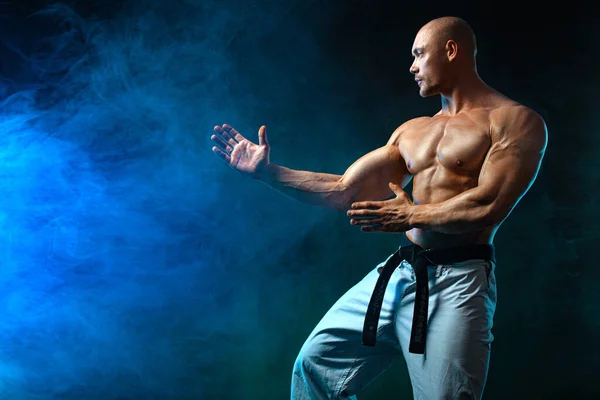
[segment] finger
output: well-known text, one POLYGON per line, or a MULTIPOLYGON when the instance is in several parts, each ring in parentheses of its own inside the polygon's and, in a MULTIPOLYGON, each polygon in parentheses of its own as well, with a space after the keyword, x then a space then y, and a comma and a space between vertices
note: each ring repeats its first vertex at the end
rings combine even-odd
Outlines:
POLYGON ((213 128, 216 133, 224 142, 228 143, 234 148, 239 142, 233 139, 230 134, 221 127, 217 125, 213 128))
POLYGON ((237 147, 235 146, 241 143, 239 142, 238 142, 232 138, 229 138, 227 141, 228 144, 233 148, 237 147))
POLYGON ((217 126, 216 126, 214 130, 221 136, 222 136, 225 141, 227 141, 234 140, 232 135, 230 134, 228 130, 224 129, 224 124, 223 127, 217 126))
POLYGON ((229 142, 236 144, 242 141, 241 140, 236 140, 235 137, 235 135, 230 132, 232 131, 226 131, 224 130, 222 134, 225 139, 229 142))
POLYGON ((241 135, 238 131, 229 125, 224 123, 223 127, 224 133, 225 131, 229 139, 233 139, 237 142, 242 142, 240 141, 245 140, 245 137, 241 135))
POLYGON ((211 140, 223 150, 230 154, 233 149, 233 148, 227 144, 227 143, 223 138, 222 136, 218 135, 211 135, 211 140))
POLYGON ((219 156, 222 159, 229 165, 231 166, 231 157, 222 150, 216 146, 212 148, 213 152, 219 156))
POLYGON ((220 135, 212 135, 211 138, 219 148, 229 154, 233 151, 233 146, 229 146, 220 135))
POLYGON ((373 217, 382 215, 380 210, 359 209, 361 210, 349 210, 347 213, 348 216, 357 217, 373 217))
POLYGON ((394 184, 393 182, 389 182, 389 188, 396 194, 397 194, 403 189, 398 185, 394 184))
POLYGON ((364 218, 360 219, 351 219, 350 223, 353 225, 357 225, 368 226, 379 225, 383 223, 382 219, 378 218, 364 218))
POLYGON ((355 209, 367 209, 369 208, 378 209, 382 207, 382 202, 368 201, 364 202, 357 202, 352 204, 352 208, 355 209))
POLYGON ((222 126, 216 125, 213 129, 217 134, 225 138, 225 140, 227 140, 229 139, 228 135, 229 135, 222 126))
POLYGON ((258 133, 259 139, 259 145, 263 145, 269 147, 269 145, 266 132, 266 126, 262 125, 264 126, 261 126, 258 133))

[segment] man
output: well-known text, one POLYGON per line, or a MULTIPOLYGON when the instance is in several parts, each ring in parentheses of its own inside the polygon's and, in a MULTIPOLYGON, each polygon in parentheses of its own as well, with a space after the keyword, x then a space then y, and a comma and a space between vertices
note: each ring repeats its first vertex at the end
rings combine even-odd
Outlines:
POLYGON ((479 77, 476 66, 476 42, 472 30, 464 20, 454 17, 443 17, 429 22, 418 31, 412 49, 414 60, 409 72, 414 74, 422 97, 441 95, 442 109, 434 116, 411 119, 396 129, 386 145, 359 158, 342 176, 293 170, 269 162, 269 146, 264 125, 259 129, 259 145, 252 143, 229 125, 215 127, 213 151, 241 173, 251 176, 296 199, 310 203, 347 211, 352 223, 366 232, 403 232, 415 246, 403 246, 339 299, 318 324, 301 349, 293 370, 292 399, 350 399, 402 355, 407 365, 416 399, 481 399, 487 377, 496 299, 495 264, 493 241, 497 229, 535 181, 546 148, 547 132, 544 120, 532 110, 513 101, 486 85, 479 77), (412 201, 402 188, 413 178, 412 201))

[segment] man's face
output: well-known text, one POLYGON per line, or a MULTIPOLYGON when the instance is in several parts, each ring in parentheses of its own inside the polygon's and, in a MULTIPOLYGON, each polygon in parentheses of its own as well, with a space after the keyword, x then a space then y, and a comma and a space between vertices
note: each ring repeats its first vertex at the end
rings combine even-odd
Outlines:
POLYGON ((445 53, 444 48, 434 40, 433 34, 427 29, 422 29, 417 35, 413 44, 412 52, 414 59, 409 71, 414 75, 420 90, 421 97, 427 97, 440 94, 444 86, 447 74, 447 59, 444 58, 445 53))

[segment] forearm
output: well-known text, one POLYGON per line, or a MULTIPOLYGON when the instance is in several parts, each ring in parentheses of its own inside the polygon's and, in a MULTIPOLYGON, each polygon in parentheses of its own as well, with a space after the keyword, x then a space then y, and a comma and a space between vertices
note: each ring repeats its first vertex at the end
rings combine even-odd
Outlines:
POLYGON ((443 202, 431 204, 413 205, 409 213, 409 224, 412 228, 416 228, 448 234, 458 234, 472 232, 480 230, 499 222, 504 218, 506 213, 501 210, 497 201, 489 196, 486 196, 482 191, 474 188, 443 202))
POLYGON ((348 210, 354 201, 379 200, 392 194, 389 185, 390 181, 401 186, 409 175, 404 162, 397 146, 384 146, 365 155, 356 161, 341 175, 294 170, 273 164, 269 164, 258 179, 287 196, 306 203, 323 206, 339 210, 348 210))
POLYGON ((274 164, 269 164, 265 171, 260 175, 259 180, 283 194, 293 199, 310 204, 323 206, 340 210, 344 210, 349 208, 351 203, 349 192, 342 181, 341 175, 295 170, 274 164))

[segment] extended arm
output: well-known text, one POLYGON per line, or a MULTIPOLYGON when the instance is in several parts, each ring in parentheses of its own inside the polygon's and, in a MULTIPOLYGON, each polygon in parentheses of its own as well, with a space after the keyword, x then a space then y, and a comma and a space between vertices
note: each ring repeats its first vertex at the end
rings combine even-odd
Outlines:
POLYGON ((343 175, 339 175, 295 170, 273 164, 269 160, 270 149, 265 126, 261 126, 258 133, 259 139, 258 145, 248 140, 229 125, 215 126, 214 133, 211 138, 216 145, 211 149, 231 167, 244 175, 257 179, 288 196, 300 201, 341 210, 348 209, 353 202, 363 200, 380 200, 394 193, 390 190, 389 181, 404 187, 411 179, 397 145, 397 139, 400 134, 402 126, 394 132, 386 145, 367 154, 352 164, 343 175))
POLYGON ((352 202, 367 200, 378 200, 388 197, 393 194, 389 187, 389 182, 393 182, 399 185, 405 185, 410 179, 403 159, 397 146, 389 144, 365 155, 351 165, 342 176, 322 173, 295 170, 273 164, 269 164, 258 179, 284 194, 299 201, 341 210, 349 209, 352 202))
POLYGON ((519 106, 507 116, 506 120, 510 121, 493 139, 492 146, 486 158, 480 174, 478 186, 446 201, 434 204, 412 205, 408 213, 408 225, 412 228, 417 228, 451 234, 474 231, 499 223, 505 219, 529 189, 535 180, 541 164, 547 143, 547 131, 543 119, 530 110, 519 106))

